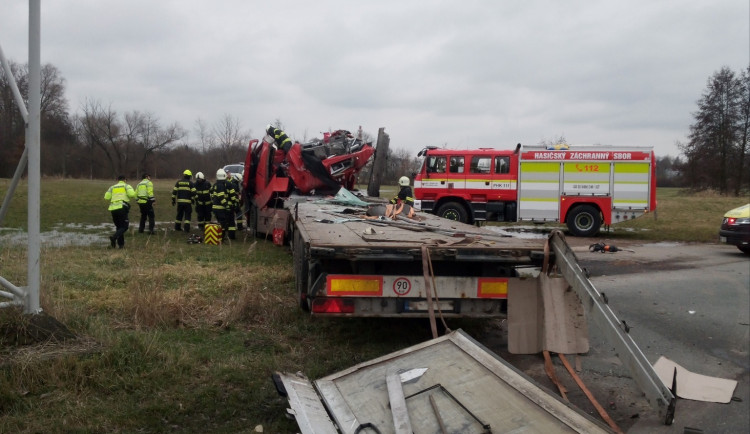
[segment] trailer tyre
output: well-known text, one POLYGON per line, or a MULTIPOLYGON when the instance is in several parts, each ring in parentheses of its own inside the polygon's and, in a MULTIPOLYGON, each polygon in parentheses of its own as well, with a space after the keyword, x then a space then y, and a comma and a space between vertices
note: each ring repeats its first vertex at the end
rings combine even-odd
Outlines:
POLYGON ((589 205, 579 205, 570 211, 567 218, 566 223, 569 230, 574 236, 585 237, 590 237, 595 235, 598 233, 601 226, 602 219, 599 211, 596 207, 589 205))
POLYGON ((310 310, 310 305, 307 297, 308 279, 308 265, 305 258, 304 245, 302 238, 298 231, 296 231, 292 237, 292 245, 294 265, 295 284, 301 309, 306 312, 310 310))
POLYGON ((463 223, 467 223, 467 213, 464 207, 460 203, 456 202, 447 202, 439 207, 436 214, 441 217, 451 220, 458 221, 463 223))

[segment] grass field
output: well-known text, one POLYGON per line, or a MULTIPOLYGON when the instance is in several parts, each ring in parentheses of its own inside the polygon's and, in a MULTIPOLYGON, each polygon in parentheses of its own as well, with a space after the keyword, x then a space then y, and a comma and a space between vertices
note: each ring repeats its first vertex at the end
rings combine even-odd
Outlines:
MULTIPOLYGON (((263 239, 242 236, 234 243, 217 246, 187 244, 185 234, 170 231, 175 214, 169 199, 174 180, 156 180, 158 234, 151 237, 131 231, 139 215, 136 207, 131 212, 131 227, 124 250, 110 249, 106 237, 113 229, 103 194, 113 181, 42 180, 41 230, 72 239, 90 236, 93 242, 55 247, 44 242, 41 254, 41 302, 44 312, 60 321, 80 338, 70 343, 17 346, 28 320, 13 309, 0 309, 0 432, 250 432, 258 424, 271 433, 296 432, 296 425, 285 417, 286 401, 278 397, 269 376, 275 371, 301 371, 314 379, 384 354, 430 339, 431 335, 425 320, 325 319, 307 317, 298 308, 293 286, 292 261, 288 250, 263 239)), ((747 201, 707 194, 687 195, 678 190, 659 190, 658 219, 651 215, 615 227, 607 238, 715 242, 723 213, 747 201)), ((21 184, 14 198, 4 228, 17 228, 0 231, 0 275, 17 286, 26 285, 26 248, 2 235, 26 229, 26 185, 21 184)), ((481 333, 484 321, 462 321, 451 327, 481 333)), ((0 194, 6 195, 8 179, 0 180, 0 194)), ((383 197, 396 192, 384 189, 383 197)))

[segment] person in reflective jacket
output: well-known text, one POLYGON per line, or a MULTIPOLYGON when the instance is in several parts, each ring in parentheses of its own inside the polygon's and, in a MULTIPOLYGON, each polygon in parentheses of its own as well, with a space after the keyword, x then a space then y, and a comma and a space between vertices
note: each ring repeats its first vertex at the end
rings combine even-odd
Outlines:
POLYGON ((410 206, 414 206, 414 199, 410 185, 410 181, 408 177, 402 176, 398 182, 401 188, 398 194, 390 200, 391 204, 396 204, 401 201, 410 206))
POLYGON ((153 184, 149 175, 150 174, 145 173, 142 180, 136 187, 137 201, 141 212, 138 233, 144 233, 146 221, 148 218, 149 228, 149 234, 154 235, 155 219, 155 215, 153 205, 155 204, 155 200, 153 188, 153 184))
POLYGON ((231 240, 236 239, 236 227, 233 227, 233 210, 237 207, 235 203, 237 196, 231 182, 227 180, 227 173, 222 169, 218 169, 216 173, 216 181, 210 190, 210 194, 212 202, 212 208, 217 220, 222 228, 222 240, 227 237, 231 240))
POLYGON ((192 212, 192 205, 195 201, 196 191, 195 187, 192 181, 192 172, 189 170, 184 170, 182 179, 177 181, 172 193, 172 206, 177 205, 177 213, 175 221, 175 231, 179 231, 183 230, 186 232, 190 232, 190 224, 192 212))
POLYGON ((273 138, 275 143, 278 148, 283 150, 287 154, 293 143, 284 131, 273 126, 268 124, 266 128, 266 133, 273 138))
POLYGON ((130 206, 129 200, 136 197, 136 192, 130 185, 126 183, 126 176, 120 175, 117 183, 111 186, 104 195, 104 199, 110 202, 108 209, 110 211, 116 230, 114 234, 109 237, 111 247, 119 246, 119 248, 123 248, 125 243, 124 235, 129 227, 129 219, 128 217, 130 206))

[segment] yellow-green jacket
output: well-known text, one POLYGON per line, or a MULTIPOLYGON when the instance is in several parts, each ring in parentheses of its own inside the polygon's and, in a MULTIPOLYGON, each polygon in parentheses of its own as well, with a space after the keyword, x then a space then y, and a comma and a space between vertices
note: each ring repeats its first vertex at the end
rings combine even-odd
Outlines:
POLYGON ((130 199, 136 197, 136 192, 131 186, 124 181, 119 181, 118 183, 110 187, 104 195, 104 199, 111 201, 108 210, 111 211, 123 208, 123 206, 129 206, 130 199))
POLYGON ((144 204, 150 201, 154 200, 153 184, 151 180, 147 179, 143 179, 136 187, 137 197, 137 202, 140 204, 144 204))

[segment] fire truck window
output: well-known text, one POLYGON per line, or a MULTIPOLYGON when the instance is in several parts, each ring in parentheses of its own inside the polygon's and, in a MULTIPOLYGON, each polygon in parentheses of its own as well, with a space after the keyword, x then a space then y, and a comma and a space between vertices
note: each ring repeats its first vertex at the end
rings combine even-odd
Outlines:
POLYGON ((464 157, 450 157, 450 173, 463 173, 464 171, 464 157))
POLYGON ((426 169, 427 173, 445 173, 446 163, 446 157, 443 156, 439 157, 432 156, 427 159, 427 165, 426 169))
POLYGON ((491 158, 487 157, 473 156, 471 162, 470 169, 470 173, 485 174, 489 174, 490 170, 491 158))
POLYGON ((495 160, 495 174, 506 174, 510 172, 510 158, 506 156, 506 157, 497 156, 495 160))

